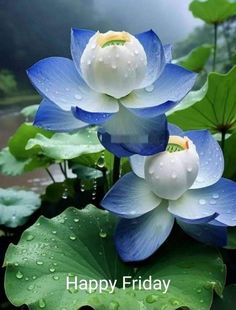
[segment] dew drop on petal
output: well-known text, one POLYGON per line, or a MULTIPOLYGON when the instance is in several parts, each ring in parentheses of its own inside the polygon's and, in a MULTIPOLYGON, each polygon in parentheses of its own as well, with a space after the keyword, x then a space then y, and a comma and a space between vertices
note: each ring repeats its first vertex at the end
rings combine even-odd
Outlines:
POLYGON ((211 196, 215 199, 218 199, 219 198, 219 194, 217 193, 215 193, 211 196))
POLYGON ((205 205, 206 204, 206 200, 204 199, 200 199, 199 202, 200 205, 205 205))
POLYGON ((152 85, 147 86, 145 89, 147 92, 152 92, 154 90, 154 86, 152 85))
POLYGON ((74 97, 75 99, 80 100, 82 99, 82 96, 79 94, 75 94, 74 97))

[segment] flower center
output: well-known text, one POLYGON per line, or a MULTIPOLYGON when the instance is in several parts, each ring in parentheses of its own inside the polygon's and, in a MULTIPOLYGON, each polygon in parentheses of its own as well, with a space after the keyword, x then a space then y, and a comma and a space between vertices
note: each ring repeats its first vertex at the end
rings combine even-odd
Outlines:
POLYGON ((166 150, 167 151, 170 153, 178 152, 181 151, 189 149, 189 144, 188 139, 184 137, 184 138, 177 136, 170 136, 169 139, 168 144, 166 150))
POLYGON ((98 35, 97 40, 97 44, 101 46, 103 48, 114 45, 124 45, 125 43, 130 41, 130 37, 128 33, 126 32, 107 32, 109 33, 100 34, 98 35))

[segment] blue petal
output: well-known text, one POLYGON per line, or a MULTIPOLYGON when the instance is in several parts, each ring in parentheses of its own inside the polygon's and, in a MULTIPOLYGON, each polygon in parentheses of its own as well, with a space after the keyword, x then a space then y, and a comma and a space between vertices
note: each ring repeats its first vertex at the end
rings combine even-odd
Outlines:
POLYGON ((177 222, 184 231, 189 235, 195 239, 208 245, 216 246, 218 247, 222 247, 226 245, 227 243, 227 227, 223 226, 217 226, 209 224, 189 224, 179 220, 177 220, 177 222))
POLYGON ((130 172, 121 178, 110 190, 103 199, 101 203, 102 207, 111 212, 119 216, 126 218, 133 218, 138 217, 154 209, 161 203, 161 199, 156 196, 149 188, 146 182, 142 179, 136 176, 134 173, 130 172))
POLYGON ((79 120, 74 117, 72 112, 70 111, 65 111, 60 108, 55 104, 47 99, 44 99, 41 103, 35 117, 34 124, 35 126, 43 128, 49 130, 59 132, 69 132, 77 130, 83 127, 87 126, 89 125, 79 120))
POLYGON ((218 182, 211 186, 199 189, 193 189, 186 192, 181 198, 176 201, 170 201, 169 210, 170 212, 185 221, 187 219, 194 220, 198 220, 198 223, 203 223, 205 218, 212 216, 213 217, 211 220, 215 219, 216 221, 229 226, 236 226, 236 183, 232 181, 227 179, 221 178, 218 182), (216 215, 214 218, 214 214, 216 215))
POLYGON ((224 159, 223 154, 220 147, 218 143, 207 130, 201 130, 197 131, 191 131, 184 133, 195 145, 200 159, 200 163, 199 172, 196 180, 191 188, 193 189, 197 188, 201 188, 209 186, 217 182, 221 177, 223 173, 224 169, 224 159))
POLYGON ((101 143, 103 143, 103 136, 106 135, 105 140, 108 140, 113 144, 121 146, 129 152, 133 154, 147 155, 151 155, 162 151, 166 149, 167 142, 169 137, 167 127, 167 123, 165 115, 158 116, 153 118, 145 119, 136 116, 128 110, 121 106, 119 112, 114 115, 111 119, 107 121, 99 131, 99 135, 101 143), (107 137, 110 136, 110 139, 107 137))
POLYGON ((194 224, 198 224, 207 223, 216 218, 219 215, 215 209, 209 209, 208 205, 210 205, 210 201, 207 200, 206 197, 209 198, 207 193, 203 194, 202 190, 189 190, 178 199, 176 200, 170 200, 168 209, 170 213, 171 213, 179 219, 187 223, 194 224))
POLYGON ((168 128, 170 137, 171 135, 174 136, 179 136, 183 137, 185 134, 182 130, 182 129, 175 125, 170 123, 168 123, 168 128))
POLYGON ((101 124, 113 116, 113 113, 103 113, 89 112, 82 109, 78 107, 73 107, 72 109, 73 113, 75 116, 76 117, 82 121, 87 123, 96 125, 97 124, 101 124))
POLYGON ((201 189, 193 190, 201 193, 199 195, 204 194, 207 200, 208 196, 208 208, 218 213, 220 215, 216 219, 216 221, 222 224, 230 226, 236 226, 236 182, 223 178, 221 178, 217 183, 209 187, 201 189))
POLYGON ((113 143, 111 142, 112 138, 111 135, 105 132, 103 134, 101 127, 98 131, 98 136, 99 140, 104 147, 110 152, 116 156, 119 157, 128 157, 134 154, 130 152, 125 149, 121 144, 117 143, 113 143))
POLYGON ((145 117, 151 117, 165 113, 172 108, 178 104, 187 94, 192 88, 195 82, 196 78, 196 74, 177 65, 171 64, 167 64, 161 75, 153 85, 144 89, 133 91, 130 95, 125 97, 121 99, 122 104, 128 108, 134 113, 140 116, 145 117))
POLYGON ((77 69, 81 76, 80 61, 81 57, 86 46, 88 42, 93 35, 95 35, 95 32, 90 30, 82 29, 78 29, 72 28, 71 31, 71 52, 72 58, 74 62, 77 69))
POLYGON ((122 219, 118 225, 115 236, 115 240, 117 249, 120 256, 121 256, 122 260, 127 262, 144 260, 150 256, 162 245, 169 235, 172 229, 174 222, 174 218, 167 210, 166 202, 162 201, 164 202, 152 211, 140 217, 133 219, 122 219))
POLYGON ((147 86, 155 82, 158 77, 161 73, 164 67, 165 63, 165 56, 163 47, 161 42, 158 36, 151 30, 146 32, 142 33, 136 35, 136 38, 139 40, 143 47, 145 51, 147 58, 147 72, 145 77, 142 83, 139 88, 142 88, 147 86))
POLYGON ((104 113, 114 113, 118 111, 119 107, 117 101, 112 98, 111 97, 99 94, 93 91, 87 86, 78 73, 72 60, 60 57, 51 57, 40 61, 31 67, 27 72, 31 81, 39 92, 41 94, 56 104, 64 110, 70 111, 72 106, 76 108, 76 106, 89 112, 104 113))
POLYGON ((145 178, 145 172, 144 168, 145 164, 145 161, 147 157, 146 156, 136 155, 138 154, 134 155, 129 158, 131 167, 133 171, 137 176, 141 178, 145 178))
POLYGON ((164 45, 164 51, 165 55, 166 63, 170 63, 172 60, 172 50, 173 46, 171 44, 168 44, 164 45))

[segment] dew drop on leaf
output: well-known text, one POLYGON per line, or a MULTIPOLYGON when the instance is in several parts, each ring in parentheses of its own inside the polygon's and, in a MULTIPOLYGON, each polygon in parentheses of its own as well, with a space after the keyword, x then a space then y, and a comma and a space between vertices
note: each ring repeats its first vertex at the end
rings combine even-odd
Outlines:
POLYGON ((146 297, 146 302, 150 304, 156 302, 158 300, 158 296, 153 294, 149 295, 146 297))
POLYGON ((16 274, 16 278, 18 279, 22 279, 23 277, 23 275, 19 270, 16 274))

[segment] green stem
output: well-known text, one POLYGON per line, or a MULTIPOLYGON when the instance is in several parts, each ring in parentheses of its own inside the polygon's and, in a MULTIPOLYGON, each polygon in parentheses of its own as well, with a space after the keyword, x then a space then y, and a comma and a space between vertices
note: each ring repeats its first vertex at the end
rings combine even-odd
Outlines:
POLYGON ((121 159, 119 157, 115 156, 114 155, 113 170, 113 184, 116 183, 117 179, 118 180, 120 176, 120 169, 121 159))
POLYGON ((217 50, 217 46, 218 30, 218 25, 216 22, 214 25, 214 47, 213 62, 213 72, 214 72, 216 68, 216 64, 217 50))
POLYGON ((46 171, 51 179, 53 183, 57 183, 56 182, 52 174, 48 168, 45 168, 46 171))
POLYGON ((226 133, 227 132, 223 131, 221 133, 221 146, 223 154, 224 154, 225 144, 226 133))
POLYGON ((64 171, 66 179, 68 178, 67 169, 67 162, 68 161, 64 160, 64 171))
POLYGON ((64 170, 62 163, 59 163, 59 166, 62 173, 65 178, 66 180, 67 178, 67 176, 64 170))
POLYGON ((231 45, 229 39, 229 35, 227 31, 227 25, 225 24, 223 24, 223 32, 226 44, 228 54, 229 62, 231 65, 232 63, 232 50, 231 45))

